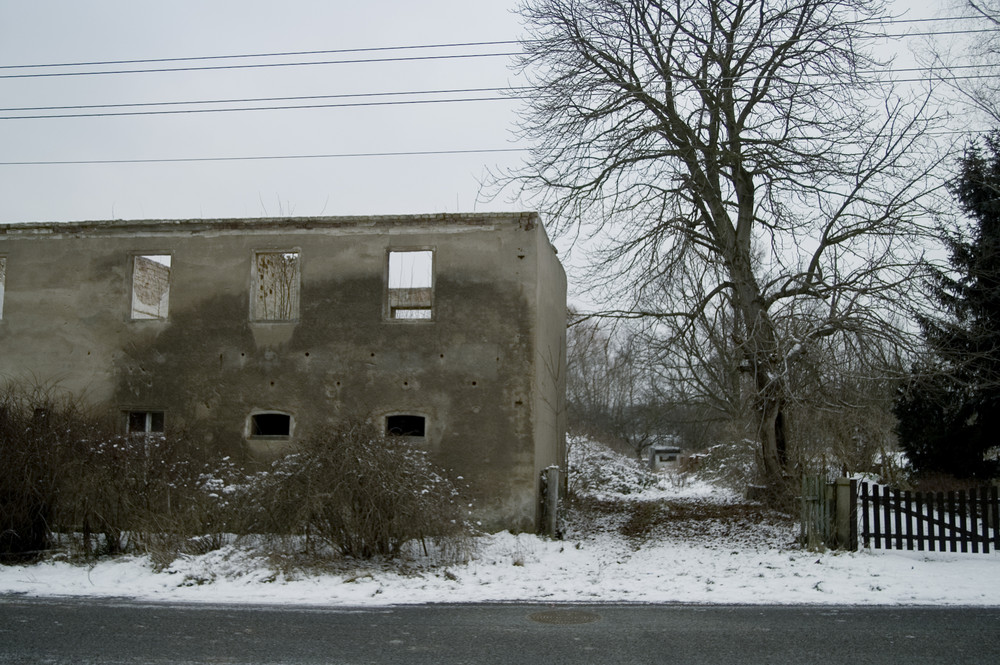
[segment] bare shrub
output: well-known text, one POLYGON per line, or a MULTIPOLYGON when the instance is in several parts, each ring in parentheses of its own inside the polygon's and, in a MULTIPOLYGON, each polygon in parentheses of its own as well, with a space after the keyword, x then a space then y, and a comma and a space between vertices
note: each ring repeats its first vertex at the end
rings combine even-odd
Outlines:
POLYGON ((412 448, 403 437, 387 436, 362 419, 350 419, 336 428, 304 441, 301 450, 276 462, 269 473, 258 476, 250 489, 256 532, 291 537, 306 554, 322 556, 325 548, 339 555, 359 558, 396 557, 407 542, 417 540, 426 547, 427 539, 453 547, 467 536, 466 511, 462 508, 457 487, 430 462, 425 452, 412 448))
POLYGON ((60 517, 60 507, 66 501, 63 495, 66 463, 79 442, 101 436, 105 431, 103 421, 87 414, 67 395, 50 386, 6 386, 0 394, 0 517, 0 561, 7 562, 36 559, 53 544, 53 526, 60 517))
POLYGON ((199 456, 198 448, 180 433, 170 437, 122 434, 116 418, 106 413, 91 413, 72 396, 53 387, 9 385, 0 392, 0 524, 0 561, 31 560, 54 546, 57 538, 74 554, 89 556, 112 555, 129 551, 159 552, 159 558, 171 559, 195 540, 202 549, 219 540, 219 530, 227 522, 223 509, 204 482, 206 461, 199 456))

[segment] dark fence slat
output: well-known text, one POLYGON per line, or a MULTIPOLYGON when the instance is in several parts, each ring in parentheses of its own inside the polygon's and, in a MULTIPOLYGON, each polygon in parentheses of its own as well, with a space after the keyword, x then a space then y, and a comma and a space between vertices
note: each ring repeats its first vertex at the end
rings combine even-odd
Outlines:
POLYGON ((979 534, 983 531, 979 527, 979 507, 978 496, 975 489, 969 489, 969 533, 968 531, 969 545, 973 554, 979 554, 979 542, 982 538, 979 534))
POLYGON ((983 553, 989 553, 990 549, 990 539, 989 508, 989 489, 985 487, 980 489, 979 494, 980 504, 979 511, 981 523, 980 540, 983 553))
POLYGON ((896 549, 899 550, 903 549, 903 512, 901 509, 903 506, 901 496, 898 489, 892 491, 892 499, 894 511, 896 514, 896 549))
POLYGON ((949 546, 951 552, 958 552, 958 540, 956 498, 954 491, 947 491, 947 512, 950 529, 949 538, 949 546))
POLYGON ((989 512, 990 510, 990 523, 993 534, 993 544, 994 550, 1000 549, 1000 488, 993 486, 990 491, 989 512))
POLYGON ((914 499, 915 503, 915 507, 918 514, 916 521, 916 545, 918 551, 924 551, 925 547, 925 539, 924 528, 926 516, 925 513, 925 508, 923 500, 923 493, 918 491, 915 495, 914 499))
POLYGON ((862 531, 863 547, 868 548, 870 544, 870 523, 869 508, 870 504, 868 491, 869 487, 867 482, 861 482, 861 489, 862 531))
POLYGON ((905 537, 906 549, 911 552, 914 548, 914 523, 915 512, 911 492, 908 490, 903 493, 903 503, 904 507, 902 512, 905 511, 905 537))
POLYGON ((938 541, 939 546, 938 551, 943 552, 947 551, 947 530, 945 527, 945 522, 947 514, 945 508, 945 498, 943 492, 937 492, 937 505, 938 509, 937 513, 938 541))
POLYGON ((960 551, 964 553, 968 553, 969 541, 969 531, 967 527, 968 521, 966 494, 965 490, 959 490, 958 495, 958 508, 957 512, 958 526, 958 538, 960 546, 960 551))
POLYGON ((881 488, 877 485, 872 486, 872 508, 874 527, 873 525, 874 547, 879 550, 882 546, 881 538, 883 533, 881 526, 881 505, 879 499, 881 488))

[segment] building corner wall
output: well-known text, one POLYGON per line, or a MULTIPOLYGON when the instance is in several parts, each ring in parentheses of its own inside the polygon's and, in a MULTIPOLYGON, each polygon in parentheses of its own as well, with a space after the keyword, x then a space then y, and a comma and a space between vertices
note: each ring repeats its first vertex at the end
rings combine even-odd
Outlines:
POLYGON ((537 316, 534 347, 535 377, 535 479, 538 497, 536 504, 536 526, 541 527, 542 508, 541 501, 541 480, 544 469, 551 466, 566 468, 566 318, 567 286, 566 274, 542 226, 538 224, 535 312, 537 316))

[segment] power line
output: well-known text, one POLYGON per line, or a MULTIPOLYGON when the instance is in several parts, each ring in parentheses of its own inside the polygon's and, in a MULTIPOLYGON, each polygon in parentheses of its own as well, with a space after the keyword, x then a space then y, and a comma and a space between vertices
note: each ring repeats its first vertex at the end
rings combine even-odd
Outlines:
MULTIPOLYGON (((322 55, 355 53, 454 48, 471 48, 476 47, 520 45, 523 40, 495 40, 491 41, 460 42, 433 44, 397 45, 374 47, 273 52, 170 57, 162 58, 123 59, 113 60, 64 62, 56 63, 33 63, 18 65, 0 65, 0 70, 41 68, 99 66, 153 63, 186 62, 238 59, 322 55)), ((874 23, 878 25, 893 25, 914 23, 976 20, 980 17, 964 16, 953 17, 906 19, 891 19, 874 23)), ((868 22, 858 22, 863 25, 868 22)))
POLYGON ((901 38, 925 36, 936 36, 966 34, 993 33, 1000 32, 1000 28, 985 28, 981 29, 950 30, 944 31, 916 32, 911 32, 895 34, 888 34, 880 35, 876 34, 867 36, 869 38, 901 38))
MULTIPOLYGON (((7 113, 37 111, 57 111, 175 106, 218 104, 285 102, 315 100, 424 95, 518 92, 532 90, 531 86, 505 86, 501 87, 389 91, 362 93, 345 93, 337 94, 244 98, 182 100, 145 102, 43 106, 15 107, 0 108, 0 113, 7 113)), ((980 64, 958 65, 943 67, 914 67, 891 69, 880 72, 869 71, 864 73, 874 73, 895 74, 921 72, 944 71, 950 72, 960 70, 994 68, 993 64, 984 63, 980 64)), ((59 115, 50 117, 76 117, 59 115)))
MULTIPOLYGON (((529 152, 530 148, 513 148, 502 148, 435 150, 370 152, 282 155, 266 155, 215 157, 154 158, 120 159, 11 161, 0 162, 0 166, 41 166, 64 165, 105 165, 128 164, 189 163, 257 161, 316 159, 339 159, 459 155, 517 153, 529 152)), ((983 132, 964 130, 939 130, 928 135, 943 136, 977 134, 983 132)))
POLYGON ((278 52, 249 54, 239 54, 140 59, 115 60, 59 63, 40 63, 21 65, 0 65, 0 70, 9 69, 60 67, 95 66, 192 61, 203 61, 225 59, 234 59, 320 55, 407 50, 514 45, 520 43, 514 39, 503 41, 492 41, 377 47, 278 52))
POLYGON ((316 100, 321 99, 367 98, 372 97, 447 94, 461 94, 529 90, 525 85, 520 87, 443 89, 410 91, 402 91, 299 96, 219 99, 211 100, 169 101, 106 104, 0 108, 0 112, 46 111, 144 107, 184 105, 242 103, 253 103, 316 100))
POLYGON ((165 158, 90 160, 56 160, 0 162, 0 166, 82 165, 139 164, 166 163, 217 162, 279 160, 314 159, 371 158, 386 157, 452 155, 527 152, 529 148, 498 148, 494 149, 473 149, 372 152, 318 154, 241 156, 219 157, 165 158))
POLYGON ((232 70, 244 69, 349 64, 364 64, 415 61, 427 61, 453 59, 466 59, 492 57, 507 57, 521 54, 514 52, 494 52, 490 53, 459 54, 401 57, 313 61, 282 63, 261 63, 238 65, 222 65, 158 68, 95 71, 35 73, 27 74, 0 74, 0 79, 13 79, 44 78, 74 76, 92 76, 126 74, 141 74, 175 72, 232 70))
MULTIPOLYGON (((273 111, 417 105, 452 103, 511 101, 527 97, 511 94, 502 96, 449 98, 441 99, 406 99, 402 100, 258 106, 227 108, 207 108, 156 110, 108 111, 0 116, 0 120, 29 120, 73 118, 116 117, 197 114, 254 111, 273 111)), ((62 111, 96 109, 135 108, 139 107, 289 101, 419 95, 424 94, 449 94, 510 91, 532 91, 528 85, 509 88, 479 88, 427 91, 390 92, 284 97, 155 102, 137 103, 39 107, 0 108, 0 112, 44 111, 62 111)), ((897 70, 887 70, 886 74, 921 72, 928 72, 926 77, 893 79, 891 83, 916 83, 945 80, 950 81, 994 79, 994 74, 934 76, 932 68, 905 68, 897 70)), ((984 67, 989 65, 971 65, 939 70, 946 71, 984 67)))
POLYGON ((252 111, 342 108, 411 105, 465 102, 506 101, 519 98, 514 96, 410 100, 379 101, 344 103, 241 107, 235 108, 212 108, 134 111, 111 111, 107 112, 9 116, 0 116, 0 120, 23 120, 69 118, 113 117, 132 116, 167 115, 252 111))
MULTIPOLYGON (((492 41, 339 49, 202 56, 51 63, 33 63, 21 65, 0 65, 0 70, 69 67, 211 61, 218 60, 300 56, 452 48, 464 48, 523 44, 518 40, 498 40, 492 41)), ((265 63, 107 70, 100 71, 9 74, 0 75, 0 79, 15 79, 72 76, 86 76, 219 70, 345 64, 361 64, 429 60, 511 56, 521 55, 517 52, 494 52, 490 53, 458 54, 315 61, 283 63, 265 63)), ((1000 32, 998 28, 947 30, 878 35, 870 35, 869 38, 895 38, 1000 32)), ((978 17, 951 17, 947 18, 904 19, 873 22, 874 25, 886 25, 946 21, 972 20, 978 17)), ((865 25, 869 22, 858 22, 857 25, 865 25)))

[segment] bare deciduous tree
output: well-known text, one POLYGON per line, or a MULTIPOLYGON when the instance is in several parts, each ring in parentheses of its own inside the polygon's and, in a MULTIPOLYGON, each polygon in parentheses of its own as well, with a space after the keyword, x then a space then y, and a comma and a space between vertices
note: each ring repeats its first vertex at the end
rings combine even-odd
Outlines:
POLYGON ((966 19, 959 24, 950 26, 960 33, 954 36, 952 29, 916 51, 917 59, 929 68, 938 81, 948 90, 956 94, 959 102, 977 115, 984 118, 990 127, 1000 126, 1000 0, 954 0, 955 9, 947 13, 966 19))
POLYGON ((521 10, 529 32, 520 66, 534 88, 521 119, 521 131, 534 147, 524 168, 509 178, 537 200, 562 231, 579 227, 604 244, 598 268, 603 279, 627 278, 630 300, 610 315, 655 317, 671 337, 693 339, 699 318, 725 317, 723 340, 750 388, 765 479, 778 484, 786 473, 786 410, 794 395, 789 372, 819 342, 834 336, 843 352, 897 336, 894 317, 917 268, 924 197, 935 188, 936 151, 930 150, 928 109, 922 100, 900 97, 878 77, 884 66, 866 48, 880 32, 885 3, 875 0, 531 0, 521 10))
POLYGON ((598 319, 579 319, 571 310, 570 319, 578 319, 569 328, 567 336, 567 398, 571 425, 633 454, 641 461, 648 450, 665 432, 665 410, 658 397, 659 389, 641 338, 632 330, 625 328, 618 330, 606 329, 598 319))

